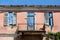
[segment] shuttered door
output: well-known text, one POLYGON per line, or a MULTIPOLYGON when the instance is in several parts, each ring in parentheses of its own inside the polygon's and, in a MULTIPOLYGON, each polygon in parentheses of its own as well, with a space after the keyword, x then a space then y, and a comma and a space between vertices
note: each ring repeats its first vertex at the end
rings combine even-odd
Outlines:
POLYGON ((27 29, 30 30, 34 30, 35 29, 34 25, 35 27, 35 22, 34 13, 33 12, 29 12, 27 16, 27 29))

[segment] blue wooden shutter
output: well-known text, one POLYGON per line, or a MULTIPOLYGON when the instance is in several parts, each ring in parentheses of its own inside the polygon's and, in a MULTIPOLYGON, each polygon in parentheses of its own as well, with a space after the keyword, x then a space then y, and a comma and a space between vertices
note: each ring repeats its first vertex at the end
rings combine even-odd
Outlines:
POLYGON ((49 25, 52 26, 53 26, 53 13, 51 12, 49 12, 49 18, 50 16, 49 21, 49 25))

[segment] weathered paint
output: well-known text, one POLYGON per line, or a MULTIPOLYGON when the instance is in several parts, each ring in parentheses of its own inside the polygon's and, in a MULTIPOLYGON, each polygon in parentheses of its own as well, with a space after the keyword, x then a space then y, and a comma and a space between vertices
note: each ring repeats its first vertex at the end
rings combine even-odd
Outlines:
POLYGON ((52 32, 60 32, 60 12, 54 12, 53 15, 54 25, 52 29, 52 32))
POLYGON ((18 12, 17 15, 17 24, 19 28, 19 30, 27 30, 27 12, 18 12))
MULTIPOLYGON (((17 12, 17 27, 12 28, 10 27, 4 27, 4 12, 3 12, 1 13, 0 14, 0 33, 9 33, 7 34, 12 33, 14 33, 17 29, 18 25, 19 26, 19 30, 27 30, 27 12, 17 12), (22 24, 22 25, 21 26, 21 24, 22 24)), ((40 30, 40 28, 43 28, 45 18, 44 20, 44 12, 34 12, 35 14, 35 28, 36 30, 40 30), (39 26, 39 24, 40 24, 40 25, 39 26)), ((59 25, 60 27, 60 17, 59 19, 60 15, 60 12, 53 12, 53 18, 54 26, 52 28, 52 32, 58 32, 59 31, 60 33, 59 25)), ((47 32, 50 28, 48 27, 46 28, 47 32)))
POLYGON ((14 38, 12 37, 0 37, 0 40, 14 40, 14 38))
POLYGON ((12 34, 13 32, 13 35, 16 31, 17 27, 12 28, 8 26, 4 26, 4 12, 2 13, 0 13, 0 34, 12 34))
POLYGON ((44 13, 42 12, 35 12, 35 29, 37 30, 41 30, 43 28, 44 22, 44 13))
MULTIPOLYGON (((15 34, 16 30, 17 32, 17 27, 19 27, 18 30, 27 30, 27 12, 17 12, 17 26, 12 28, 8 26, 5 27, 4 24, 4 12, 0 12, 0 34, 15 34)), ((50 26, 45 28, 45 29, 47 33, 53 31, 51 32, 60 32, 60 12, 53 12, 53 18, 54 26, 53 26, 51 31, 51 27, 50 26)), ((41 30, 41 28, 43 28, 45 18, 44 20, 44 12, 34 12, 35 14, 35 24, 36 22, 35 26, 35 30, 41 30), (40 25, 39 26, 39 24, 40 24, 40 25)), ((15 37, 0 37, 0 40, 10 40, 8 39, 13 40, 15 40, 13 38, 15 37)))

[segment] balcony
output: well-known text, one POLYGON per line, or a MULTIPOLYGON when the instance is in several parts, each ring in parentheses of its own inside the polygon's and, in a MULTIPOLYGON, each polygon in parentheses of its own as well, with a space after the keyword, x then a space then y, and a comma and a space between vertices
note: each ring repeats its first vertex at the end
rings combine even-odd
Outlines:
POLYGON ((20 23, 18 24, 17 33, 22 35, 23 34, 30 35, 34 35, 39 34, 37 35, 41 34, 45 34, 45 25, 44 24, 36 23, 35 22, 35 27, 34 25, 33 30, 29 30, 27 24, 28 23, 20 23))
POLYGON ((42 39, 45 34, 45 25, 43 24, 35 23, 34 29, 33 30, 29 30, 27 24, 25 23, 20 23, 19 25, 18 23, 17 32, 17 38, 16 36, 15 40, 29 40, 27 39, 32 40, 42 40, 42 39), (41 26, 41 27, 40 28, 40 26, 41 26))

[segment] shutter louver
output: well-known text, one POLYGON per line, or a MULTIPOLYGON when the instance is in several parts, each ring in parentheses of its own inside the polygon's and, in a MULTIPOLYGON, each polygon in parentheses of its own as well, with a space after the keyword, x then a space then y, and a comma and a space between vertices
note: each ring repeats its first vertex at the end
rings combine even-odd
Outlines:
POLYGON ((49 25, 49 13, 45 13, 44 16, 45 14, 45 24, 48 25, 49 25))
POLYGON ((13 20, 13 25, 16 26, 16 13, 14 13, 13 20))
POLYGON ((7 26, 8 24, 8 13, 5 13, 4 16, 4 25, 7 26))

